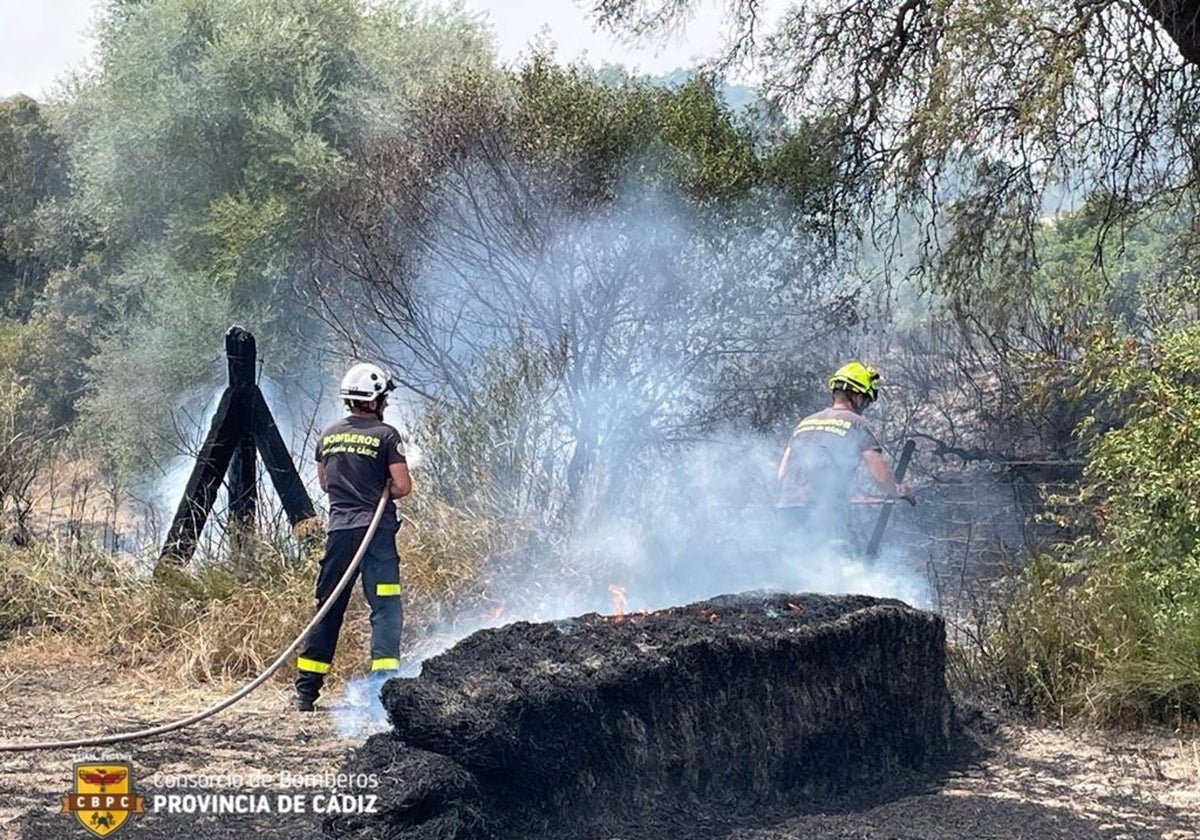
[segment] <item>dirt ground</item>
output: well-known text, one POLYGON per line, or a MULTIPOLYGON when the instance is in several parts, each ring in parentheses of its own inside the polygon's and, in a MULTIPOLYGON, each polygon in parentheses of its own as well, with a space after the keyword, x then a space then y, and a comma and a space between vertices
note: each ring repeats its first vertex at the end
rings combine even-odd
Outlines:
MULTIPOLYGON (((968 764, 890 796, 839 802, 804 814, 776 815, 755 826, 694 826, 692 835, 719 840, 894 840, 1054 838, 1200 838, 1200 737, 1159 730, 1123 733, 1056 730, 1012 722, 998 723, 991 714, 975 728, 985 749, 968 764)), ((312 775, 338 771, 347 752, 380 726, 343 698, 330 698, 335 708, 308 716, 288 711, 286 683, 269 684, 236 707, 187 730, 154 740, 92 750, 0 754, 0 837, 39 840, 90 836, 72 815, 59 812, 60 798, 70 792, 73 762, 85 756, 128 756, 135 773, 135 792, 149 798, 158 793, 241 793, 318 792, 326 789, 312 775), (198 784, 186 790, 168 784, 198 784)), ((199 710, 233 689, 232 685, 166 692, 133 674, 107 672, 92 664, 53 668, 11 662, 0 671, 0 742, 69 737, 139 728, 199 710)), ((134 838, 306 838, 320 835, 320 816, 277 814, 200 816, 153 813, 148 802, 147 813, 132 816, 115 836, 134 838)), ((660 836, 651 825, 598 834, 592 840, 649 840, 660 836)))

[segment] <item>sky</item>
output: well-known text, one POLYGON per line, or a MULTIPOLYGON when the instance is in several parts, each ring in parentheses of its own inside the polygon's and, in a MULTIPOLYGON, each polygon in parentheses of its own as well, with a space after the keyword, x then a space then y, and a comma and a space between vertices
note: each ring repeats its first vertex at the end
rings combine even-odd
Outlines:
MULTIPOLYGON (((705 2, 684 32, 667 44, 627 44, 605 33, 597 32, 585 8, 585 0, 461 0, 464 7, 485 16, 496 33, 501 59, 514 62, 535 38, 548 37, 557 47, 560 60, 619 63, 642 72, 656 74, 692 65, 718 51, 721 44, 722 16, 719 2, 705 2)), ((91 27, 101 5, 100 0, 0 0, 0 98, 22 92, 41 100, 67 72, 84 68, 92 48, 91 27)))

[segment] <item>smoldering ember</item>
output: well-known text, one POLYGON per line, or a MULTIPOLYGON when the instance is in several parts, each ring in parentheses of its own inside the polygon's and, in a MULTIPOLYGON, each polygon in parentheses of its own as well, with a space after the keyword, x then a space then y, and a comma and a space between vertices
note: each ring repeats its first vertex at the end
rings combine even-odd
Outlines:
POLYGON ((389 680, 382 696, 393 729, 373 736, 351 756, 343 772, 379 775, 377 813, 326 819, 326 836, 359 840, 471 840, 475 838, 614 837, 622 825, 692 828, 707 821, 744 818, 846 792, 874 790, 890 780, 936 768, 951 753, 951 705, 944 678, 944 626, 941 618, 891 599, 747 592, 640 615, 609 617, 593 614, 550 623, 525 623, 479 631, 440 656, 426 661, 418 678, 389 680))

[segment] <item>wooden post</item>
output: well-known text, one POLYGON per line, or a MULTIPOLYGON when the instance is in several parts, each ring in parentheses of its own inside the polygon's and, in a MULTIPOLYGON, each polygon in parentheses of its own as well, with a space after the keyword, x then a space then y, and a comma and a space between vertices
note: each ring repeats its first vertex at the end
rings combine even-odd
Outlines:
POLYGON ((260 390, 256 388, 252 412, 254 441, 263 460, 265 468, 282 503, 290 524, 295 527, 299 522, 316 517, 315 509, 260 390))
POLYGON ((256 342, 252 334, 235 325, 226 333, 225 342, 228 370, 229 389, 243 416, 228 472, 229 517, 226 530, 232 554, 240 560, 249 559, 244 556, 248 542, 247 537, 254 532, 257 504, 257 468, 254 441, 250 432, 253 423, 255 384, 257 363, 256 342))
POLYGON ((247 331, 234 325, 225 336, 229 383, 222 396, 174 517, 160 556, 159 564, 180 565, 190 559, 218 494, 223 478, 229 476, 231 533, 236 545, 238 530, 253 528, 257 509, 257 482, 256 449, 261 452, 269 475, 282 501, 291 524, 315 517, 315 510, 275 424, 270 411, 255 381, 257 361, 255 338, 247 331))
POLYGON ((234 389, 226 388, 219 403, 207 436, 203 444, 175 515, 160 558, 160 562, 184 563, 192 556, 201 532, 218 494, 222 480, 228 470, 234 451, 239 444, 245 422, 242 411, 233 399, 234 389))

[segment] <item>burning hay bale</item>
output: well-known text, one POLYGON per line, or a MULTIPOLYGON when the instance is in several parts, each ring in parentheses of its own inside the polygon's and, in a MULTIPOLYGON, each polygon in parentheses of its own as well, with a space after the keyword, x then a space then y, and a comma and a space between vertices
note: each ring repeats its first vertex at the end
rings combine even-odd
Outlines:
POLYGON ((377 774, 384 779, 378 815, 332 821, 325 827, 333 837, 454 839, 541 836, 590 819, 610 824, 672 813, 746 813, 879 782, 901 769, 921 769, 948 753, 950 706, 944 680, 944 628, 939 618, 895 601, 860 596, 732 595, 648 614, 613 618, 593 614, 554 623, 521 623, 478 632, 424 665, 420 677, 387 682, 382 696, 395 731, 374 737, 351 759, 347 772, 377 774))

